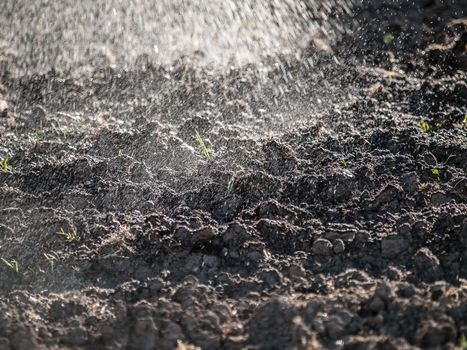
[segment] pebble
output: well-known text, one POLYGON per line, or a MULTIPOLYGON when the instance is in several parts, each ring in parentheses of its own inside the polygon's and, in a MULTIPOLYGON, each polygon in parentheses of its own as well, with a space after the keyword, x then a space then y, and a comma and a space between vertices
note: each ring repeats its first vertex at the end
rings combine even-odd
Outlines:
POLYGON ((431 199, 431 204, 435 206, 440 206, 448 202, 449 202, 450 198, 445 194, 441 192, 436 192, 432 194, 431 199))
POLYGON ((264 284, 269 287, 273 287, 279 285, 280 285, 283 279, 282 275, 275 269, 267 269, 269 270, 262 271, 261 274, 261 278, 264 284))
POLYGON ((32 109, 31 116, 36 119, 41 119, 45 118, 45 117, 47 113, 43 106, 37 105, 35 105, 32 109))
POLYGON ((402 197, 404 192, 401 186, 397 184, 387 184, 376 196, 374 200, 374 206, 377 207, 390 203, 397 200, 401 197, 402 197))
POLYGON ((330 241, 325 239, 320 238, 315 241, 313 245, 312 252, 317 255, 326 256, 332 255, 332 250, 333 246, 331 242, 330 241))
POLYGON ((395 235, 391 235, 384 238, 381 243, 381 248, 382 256, 386 258, 391 258, 396 256, 402 253, 408 249, 409 245, 409 241, 405 238, 401 236, 395 235))
POLYGON ((324 234, 324 238, 329 240, 334 241, 338 239, 342 240, 345 242, 352 242, 355 238, 358 231, 356 227, 352 225, 344 224, 329 224, 325 233, 324 234))
POLYGON ((201 242, 205 242, 210 240, 214 238, 217 234, 217 229, 211 226, 205 226, 193 232, 193 239, 196 241, 201 242))
POLYGON ((414 263, 417 270, 423 279, 427 281, 435 281, 441 277, 440 262, 438 258, 432 253, 430 249, 425 247, 418 250, 414 257, 414 263))
POLYGON ((401 180, 401 183, 404 190, 409 193, 413 193, 417 190, 418 186, 418 176, 416 172, 410 172, 405 174, 404 174, 401 180))
POLYGON ((333 248, 334 253, 338 254, 342 254, 345 250, 345 245, 343 241, 344 240, 338 239, 334 241, 333 248))
POLYGON ((450 318, 446 318, 438 321, 430 320, 422 322, 421 326, 417 331, 417 337, 421 346, 424 348, 434 348, 455 340, 456 336, 455 324, 450 318))
POLYGON ((414 257, 414 261, 417 268, 418 269, 422 271, 425 270, 438 266, 439 266, 439 261, 437 257, 432 253, 430 249, 429 249, 425 247, 418 250, 414 257))

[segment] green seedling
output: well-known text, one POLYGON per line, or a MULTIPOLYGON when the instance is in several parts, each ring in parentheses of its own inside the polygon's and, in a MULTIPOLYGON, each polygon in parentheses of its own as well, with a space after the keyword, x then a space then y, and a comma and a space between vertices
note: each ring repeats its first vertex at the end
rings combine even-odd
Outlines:
POLYGON ((2 169, 4 173, 8 172, 9 168, 9 158, 5 158, 2 162, 2 169))
POLYGON ((2 257, 1 259, 6 266, 11 269, 17 273, 19 273, 20 267, 19 268, 19 263, 15 260, 7 260, 2 257))
POLYGON ((459 348, 462 350, 467 350, 467 337, 464 335, 466 334, 462 334, 460 338, 459 348))
MULTIPOLYGON (((132 151, 128 156, 132 158, 136 158, 137 154, 137 150, 132 150, 132 151)), ((124 152, 123 149, 118 149, 118 154, 117 152, 118 157, 122 157, 124 156, 124 152)))
MULTIPOLYGON (((439 176, 440 174, 440 170, 437 168, 441 165, 438 160, 436 156, 430 152, 429 153, 433 159, 436 165, 435 164, 435 168, 432 169, 432 174, 436 176, 439 176)), ((449 161, 449 158, 448 159, 449 161)))
POLYGON ((201 150, 203 154, 207 160, 211 160, 212 158, 208 149, 206 146, 204 141, 198 131, 196 131, 195 137, 199 144, 201 150))
POLYGON ((55 263, 58 259, 58 257, 52 254, 48 253, 43 253, 43 255, 45 259, 50 265, 52 270, 54 270, 55 263))
POLYGON ((426 133, 429 132, 430 128, 430 125, 426 122, 424 121, 420 123, 420 127, 422 130, 422 131, 426 133))
POLYGON ((455 158, 457 156, 454 154, 450 154, 444 162, 439 162, 436 156, 430 152, 429 154, 430 154, 435 162, 436 163, 435 168, 432 169, 432 174, 436 176, 440 176, 441 172, 439 169, 439 167, 445 166, 449 161, 451 158, 455 158))
POLYGON ((71 243, 74 242, 79 242, 80 240, 80 236, 79 238, 78 232, 76 227, 74 227, 69 231, 67 232, 62 228, 60 232, 57 232, 58 235, 63 236, 66 240, 66 241, 71 243))
POLYGON ((346 168, 347 167, 347 163, 345 158, 343 155, 339 160, 340 163, 342 167, 346 168))
POLYGON ((184 70, 182 75, 181 82, 184 85, 188 82, 189 68, 188 64, 185 64, 184 70))
POLYGON ((391 33, 386 33, 383 38, 384 43, 387 45, 391 44, 394 40, 395 38, 393 34, 391 33))
POLYGON ((228 195, 232 193, 234 189, 235 179, 235 175, 233 175, 229 181, 227 187, 227 193, 228 195))

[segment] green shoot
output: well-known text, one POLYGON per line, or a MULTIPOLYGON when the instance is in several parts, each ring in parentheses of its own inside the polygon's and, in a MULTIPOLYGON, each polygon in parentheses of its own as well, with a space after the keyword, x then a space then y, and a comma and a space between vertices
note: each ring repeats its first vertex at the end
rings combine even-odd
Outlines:
POLYGON ((423 132, 427 133, 430 129, 430 125, 426 122, 424 121, 420 123, 420 128, 421 128, 423 132))
POLYGON ((463 335, 462 333, 461 339, 460 337, 460 342, 459 346, 461 350, 467 350, 467 338, 464 333, 463 335))
MULTIPOLYGON (((137 154, 137 150, 135 149, 136 150, 132 150, 132 151, 128 156, 132 158, 136 158, 137 154)), ((117 152, 118 157, 123 157, 125 154, 123 150, 124 149, 118 149, 118 154, 117 152)))
POLYGON ((19 273, 20 268, 19 267, 19 263, 15 260, 7 260, 2 257, 1 259, 6 266, 11 269, 17 273, 19 273))
POLYGON ((184 70, 183 72, 181 81, 184 86, 188 81, 189 69, 189 68, 188 64, 185 64, 184 70))
POLYGON ((435 175, 439 176, 440 175, 440 171, 437 169, 433 169, 432 172, 433 175, 435 175))
POLYGON ((464 121, 463 119, 464 124, 467 124, 467 114, 464 115, 464 121))
POLYGON ((68 242, 79 242, 81 238, 79 237, 78 232, 76 227, 73 227, 70 231, 66 232, 62 228, 60 232, 57 232, 58 235, 63 236, 66 240, 68 242))
POLYGON ((391 44, 394 40, 395 38, 393 34, 391 33, 386 33, 383 38, 384 43, 387 45, 391 44))
POLYGON ((5 158, 2 162, 2 168, 3 172, 6 172, 4 173, 8 172, 9 166, 9 158, 5 158))
POLYGON ((345 168, 347 167, 347 163, 345 158, 343 155, 339 160, 339 161, 342 167, 343 166, 345 168))
POLYGON ((54 270, 55 263, 58 259, 57 256, 54 255, 49 253, 43 253, 43 255, 45 259, 50 265, 52 270, 54 270))
POLYGON ((228 195, 232 193, 234 188, 235 180, 235 175, 233 175, 229 181, 227 187, 227 193, 228 195))
POLYGON ((196 131, 195 137, 199 144, 201 150, 203 154, 207 160, 211 160, 212 158, 208 149, 206 146, 204 141, 198 131, 196 131))

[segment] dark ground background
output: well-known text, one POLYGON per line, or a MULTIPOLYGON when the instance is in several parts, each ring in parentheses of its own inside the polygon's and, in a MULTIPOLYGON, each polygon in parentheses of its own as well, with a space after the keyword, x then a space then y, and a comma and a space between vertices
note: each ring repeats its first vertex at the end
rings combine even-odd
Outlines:
POLYGON ((348 349, 467 348, 467 289, 466 66, 467 25, 465 1, 288 2, 267 8, 262 2, 209 4, 202 2, 105 2, 31 2, 7 0, 0 17, 0 161, 0 349, 195 349, 287 349, 344 348, 348 349), (210 160, 204 155, 195 134, 204 140, 210 160))

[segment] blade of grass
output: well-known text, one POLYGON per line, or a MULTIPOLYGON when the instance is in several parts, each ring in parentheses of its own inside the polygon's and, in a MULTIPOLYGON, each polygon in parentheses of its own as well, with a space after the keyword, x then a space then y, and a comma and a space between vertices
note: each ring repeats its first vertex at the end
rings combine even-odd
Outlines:
POLYGON ((17 273, 19 273, 19 265, 17 261, 15 260, 8 261, 2 257, 3 258, 0 258, 4 263, 6 266, 13 270, 17 273))
POLYGON ((9 158, 5 158, 2 163, 2 168, 3 172, 6 172, 4 173, 8 172, 9 167, 8 162, 9 162, 9 158))
POLYGON ((212 158, 208 149, 206 146, 204 141, 198 131, 196 131, 195 137, 199 144, 201 150, 203 154, 207 160, 211 160, 212 158))

